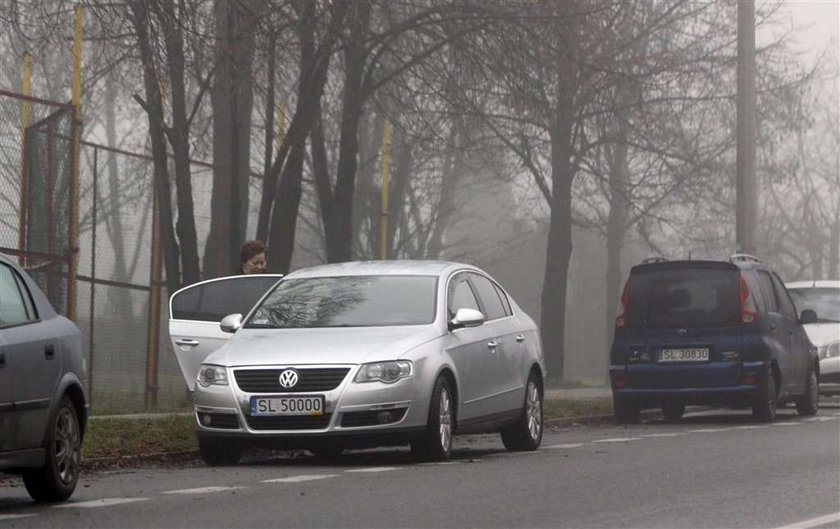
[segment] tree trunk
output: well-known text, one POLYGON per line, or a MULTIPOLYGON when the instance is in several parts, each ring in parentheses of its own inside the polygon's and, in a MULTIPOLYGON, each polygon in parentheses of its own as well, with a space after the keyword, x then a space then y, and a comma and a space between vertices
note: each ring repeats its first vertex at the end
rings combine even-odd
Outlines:
POLYGON ((252 79, 252 66, 255 48, 256 13, 248 5, 222 0, 215 0, 216 41, 214 81, 211 96, 213 111, 213 185, 210 228, 205 248, 204 269, 206 278, 227 275, 238 271, 238 250, 244 240, 247 225, 251 114, 253 105, 252 79))
POLYGON ((171 197, 171 187, 168 174, 167 153, 159 79, 159 75, 155 66, 153 51, 148 28, 148 16, 145 0, 135 0, 130 4, 133 24, 136 34, 143 70, 144 87, 146 96, 145 107, 148 117, 150 138, 154 169, 154 182, 155 196, 160 215, 167 288, 170 293, 175 292, 181 285, 179 258, 180 250, 173 226, 173 211, 171 197))
POLYGON ((412 152, 411 144, 405 134, 395 134, 396 157, 391 187, 389 191, 388 210, 388 222, 386 240, 386 257, 393 259, 398 257, 395 251, 396 245, 396 235, 398 226, 402 224, 405 196, 411 173, 412 152))
POLYGON ((343 102, 340 135, 339 156, 334 194, 334 212, 329 221, 335 223, 333 238, 327 237, 327 261, 333 263, 353 260, 353 209, 359 148, 358 131, 364 104, 363 86, 366 60, 368 53, 364 40, 369 28, 371 7, 370 2, 354 2, 351 6, 350 36, 345 46, 345 75, 343 91, 343 102))
POLYGON ((839 211, 830 230, 828 274, 828 279, 840 279, 840 213, 839 211))
POLYGON ((627 183, 628 167, 626 139, 626 135, 620 134, 619 143, 613 149, 609 170, 610 208, 607 224, 606 244, 607 248, 606 292, 606 323, 605 330, 609 333, 613 328, 616 315, 616 307, 620 297, 621 283, 621 256, 629 215, 629 207, 627 183))

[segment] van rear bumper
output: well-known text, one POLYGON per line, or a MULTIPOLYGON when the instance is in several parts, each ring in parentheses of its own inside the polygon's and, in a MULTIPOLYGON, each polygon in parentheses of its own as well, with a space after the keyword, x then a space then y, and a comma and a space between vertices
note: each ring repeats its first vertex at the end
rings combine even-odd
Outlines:
POLYGON ((614 399, 620 399, 625 402, 635 405, 641 408, 650 407, 659 407, 667 403, 681 403, 687 405, 734 406, 750 406, 755 399, 758 389, 757 385, 740 385, 736 386, 707 388, 653 389, 613 389, 614 399))

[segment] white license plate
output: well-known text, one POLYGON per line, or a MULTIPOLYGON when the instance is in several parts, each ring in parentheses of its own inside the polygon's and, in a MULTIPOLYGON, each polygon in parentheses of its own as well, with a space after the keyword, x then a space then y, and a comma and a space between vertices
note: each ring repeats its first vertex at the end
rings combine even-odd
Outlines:
POLYGON ((323 396, 291 396, 287 397, 251 397, 250 404, 250 414, 253 416, 269 416, 273 415, 286 416, 319 416, 324 414, 325 402, 323 396))
POLYGON ((664 349, 660 351, 659 360, 661 362, 678 362, 709 361, 709 348, 680 348, 678 349, 664 349))

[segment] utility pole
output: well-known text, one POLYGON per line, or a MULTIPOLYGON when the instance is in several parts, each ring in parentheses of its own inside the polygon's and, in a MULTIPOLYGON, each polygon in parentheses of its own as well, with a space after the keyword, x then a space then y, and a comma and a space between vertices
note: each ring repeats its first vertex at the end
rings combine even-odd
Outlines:
POLYGON ((738 0, 737 64, 737 138, 736 173, 736 252, 757 255, 756 233, 758 212, 758 197, 759 193, 756 176, 756 100, 755 79, 756 75, 755 58, 755 0, 738 0))

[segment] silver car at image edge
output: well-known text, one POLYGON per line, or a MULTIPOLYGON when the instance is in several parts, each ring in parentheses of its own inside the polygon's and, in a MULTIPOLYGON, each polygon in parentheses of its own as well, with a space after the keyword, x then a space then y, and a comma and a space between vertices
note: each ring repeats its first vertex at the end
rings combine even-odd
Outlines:
POLYGON ((500 432, 504 446, 511 450, 535 450, 540 444, 543 431, 543 380, 546 373, 538 326, 490 276, 474 266, 438 261, 383 261, 331 264, 295 271, 278 282, 279 276, 236 276, 206 281, 175 292, 170 301, 170 336, 187 384, 191 388, 201 456, 209 464, 235 464, 246 447, 305 448, 318 457, 336 457, 345 449, 408 444, 420 460, 445 460, 451 456, 453 435, 464 433, 500 432), (258 302, 259 284, 273 284, 258 302), (239 306, 229 316, 219 318, 227 308, 239 306))
POLYGON ((33 499, 46 502, 63 501, 70 497, 75 489, 80 474, 81 446, 87 420, 88 407, 84 389, 86 377, 85 357, 80 331, 69 319, 57 314, 37 285, 16 262, 0 254, 0 471, 21 474, 26 488, 33 499))
POLYGON ((819 377, 820 393, 828 395, 840 395, 840 280, 812 280, 786 283, 786 286, 798 310, 810 309, 815 311, 817 315, 817 321, 804 326, 809 339, 817 349, 819 360, 819 377))

